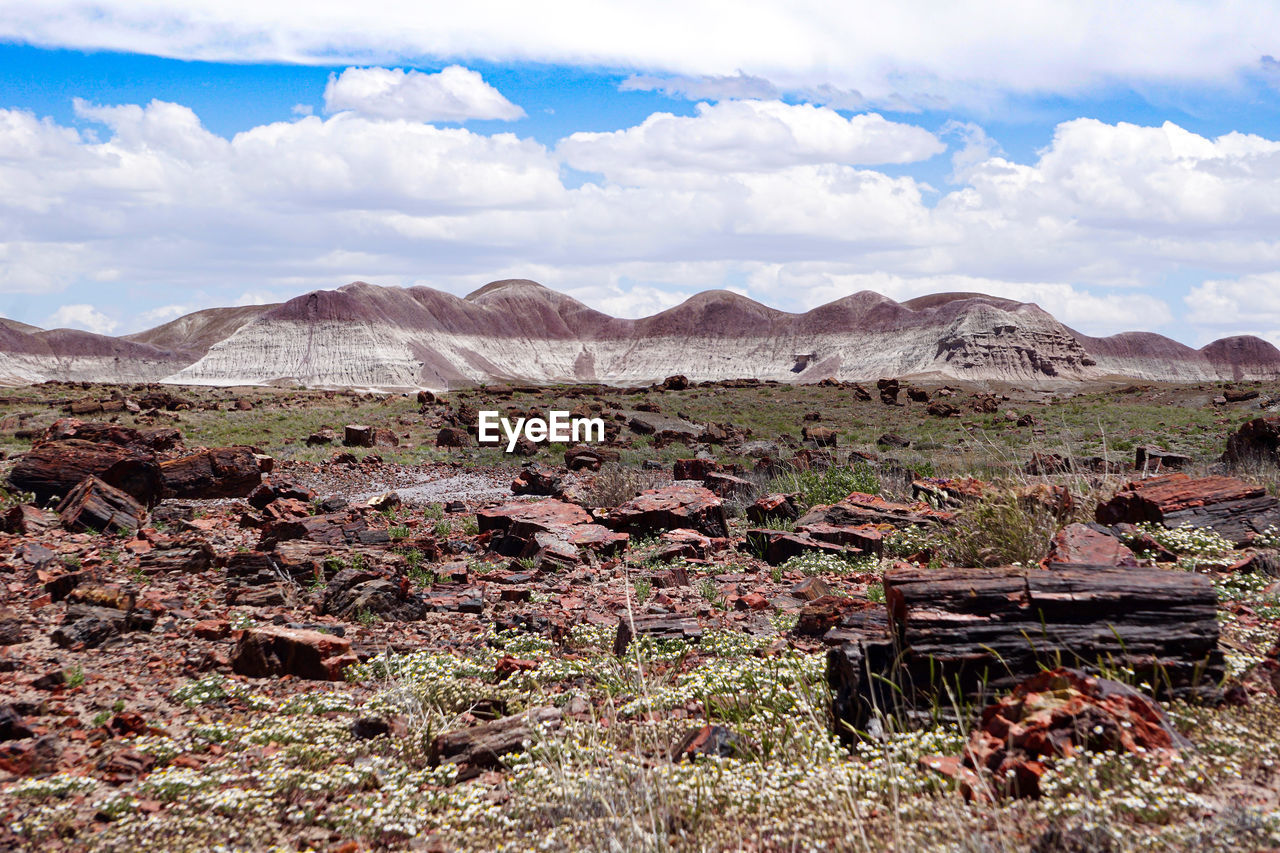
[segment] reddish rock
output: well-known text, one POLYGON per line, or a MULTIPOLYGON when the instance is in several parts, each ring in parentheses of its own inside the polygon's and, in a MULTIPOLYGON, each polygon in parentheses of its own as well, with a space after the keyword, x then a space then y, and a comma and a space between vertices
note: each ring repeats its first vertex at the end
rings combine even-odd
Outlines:
POLYGON ((879 446, 889 447, 908 448, 911 444, 910 440, 896 433, 885 433, 880 436, 876 442, 879 446))
POLYGON ((347 639, 316 631, 275 627, 258 627, 245 630, 241 635, 231 656, 231 667, 236 673, 253 677, 263 677, 289 675, 312 680, 341 680, 342 669, 357 662, 355 656, 351 654, 351 643, 347 639))
POLYGON ((453 448, 468 447, 472 444, 470 436, 465 430, 455 427, 444 427, 438 432, 436 440, 436 446, 440 447, 453 448))
POLYGON ((977 395, 972 404, 973 411, 977 413, 983 413, 990 414, 998 411, 1001 399, 991 394, 977 395))
POLYGON ((571 471, 599 471, 605 459, 604 455, 596 449, 579 445, 566 450, 564 457, 566 467, 571 471))
POLYGON ((1174 751, 1191 745, 1173 728, 1158 705, 1129 686, 1110 680, 1090 677, 1076 670, 1060 668, 1038 674, 1015 686, 1011 694, 984 709, 979 727, 971 734, 964 764, 981 773, 987 773, 998 794, 1022 797, 1039 797, 1039 780, 1051 760, 1070 757, 1080 752, 1155 753, 1174 751))
POLYGON ((534 462, 525 464, 510 486, 514 495, 543 495, 548 496, 557 494, 564 486, 559 471, 543 464, 534 462))
POLYGON ((1273 465, 1280 465, 1280 417, 1272 417, 1252 419, 1244 424, 1234 433, 1228 437, 1225 452, 1221 460, 1231 465, 1245 465, 1263 463, 1273 465))
POLYGON ((114 533, 136 530, 143 525, 147 515, 147 509, 127 493, 110 485, 95 477, 91 476, 86 478, 71 491, 59 505, 57 511, 64 526, 69 530, 78 531, 91 530, 114 533))
POLYGON ((944 418, 948 418, 959 414, 959 409, 955 406, 939 399, 929 403, 926 409, 926 414, 933 417, 944 418))
POLYGON ((922 502, 907 504, 896 503, 875 495, 854 492, 835 505, 819 505, 812 508, 797 521, 797 527, 822 523, 846 527, 880 524, 888 524, 898 528, 913 525, 949 525, 955 517, 952 513, 938 510, 922 502))
POLYGON ((817 447, 833 447, 837 446, 838 440, 838 433, 834 430, 826 427, 818 426, 811 427, 806 426, 802 428, 802 438, 808 441, 812 441, 817 447))
POLYGON ((343 446, 370 448, 374 446, 374 429, 368 425, 349 424, 344 427, 343 446))
POLYGON ((495 674, 499 682, 518 672, 534 671, 541 665, 538 661, 515 658, 505 654, 495 665, 495 674))
POLYGON ((578 524, 591 522, 591 515, 580 506, 552 499, 532 502, 513 502, 490 508, 481 509, 477 513, 478 528, 481 533, 492 530, 523 538, 530 537, 536 532, 557 532, 578 524))
POLYGON ((11 507, 4 514, 0 526, 5 532, 23 535, 36 535, 42 533, 59 524, 60 520, 57 514, 28 504, 20 504, 11 507))
POLYGON ((797 494, 778 494, 774 493, 760 498, 746 510, 747 519, 753 523, 759 525, 771 520, 793 520, 799 517, 800 509, 796 502, 797 494))
POLYGON ((1053 539, 1050 551, 1045 560, 1046 565, 1067 564, 1122 566, 1138 566, 1137 559, 1133 552, 1113 536, 1099 532, 1084 524, 1075 523, 1067 526, 1057 533, 1053 539))
POLYGON ((729 474, 718 472, 712 472, 707 474, 703 481, 705 486, 718 496, 722 498, 747 498, 756 492, 756 486, 748 480, 729 474))
POLYGON ((158 502, 164 489, 160 468, 152 451, 106 443, 94 443, 77 438, 41 444, 22 456, 9 474, 9 481, 19 490, 33 492, 39 501, 47 502, 54 496, 65 496, 86 477, 93 476, 127 493, 145 505, 151 506, 158 502))
POLYGON ((933 477, 916 479, 912 483, 912 490, 914 499, 924 501, 938 508, 955 508, 981 499, 989 488, 989 484, 975 478, 942 478, 933 477))
POLYGON ((261 464, 253 448, 238 446, 209 449, 161 463, 161 471, 167 496, 197 499, 247 497, 261 482, 261 464))
POLYGON ((673 480, 690 480, 703 481, 710 473, 723 471, 722 466, 714 460, 698 458, 690 458, 686 459, 677 459, 673 465, 673 480))
POLYGON ((1051 475, 1068 473, 1073 469, 1070 460, 1056 453, 1048 453, 1034 452, 1024 467, 1025 473, 1036 476, 1051 475))
POLYGON ((1148 474, 1183 468, 1191 464, 1192 460, 1190 456, 1170 452, 1161 448, 1145 446, 1139 446, 1135 452, 1135 469, 1148 474))
POLYGON ((803 601, 813 601, 831 594, 831 587, 821 577, 810 577, 792 586, 789 590, 789 594, 803 601))
POLYGON ((690 761, 709 756, 729 758, 746 758, 758 754, 757 750, 742 737, 725 726, 709 724, 690 731, 673 747, 671 759, 673 762, 690 761))
POLYGON ((258 509, 263 509, 273 501, 282 499, 295 500, 309 503, 316 499, 316 494, 310 489, 296 484, 290 481, 266 478, 246 496, 250 505, 258 509))
POLYGON ((373 544, 371 534, 379 533, 384 542, 388 539, 385 531, 369 531, 364 517, 347 512, 338 512, 311 516, 288 518, 264 524, 260 545, 265 550, 269 550, 279 543, 294 540, 303 540, 331 545, 352 544, 373 544))
POLYGON ((881 379, 877 381, 877 387, 881 402, 886 405, 898 405, 897 397, 900 392, 900 385, 897 379, 881 379))
POLYGON ((797 533, 804 533, 819 541, 841 546, 847 546, 864 552, 878 555, 883 552, 883 531, 877 527, 869 525, 839 526, 818 522, 811 524, 798 525, 795 529, 797 533))
POLYGON ((343 446, 354 447, 371 448, 377 446, 398 446, 399 441, 394 432, 384 428, 376 428, 364 425, 353 424, 345 426, 343 446))
POLYGON ((800 611, 794 633, 800 636, 821 637, 838 624, 846 612, 858 606, 852 599, 833 595, 825 595, 810 601, 806 602, 800 611))
POLYGON ((613 529, 636 535, 643 535, 680 528, 694 529, 708 536, 724 538, 728 536, 728 519, 720 498, 702 486, 672 485, 666 488, 647 490, 608 513, 605 523, 613 529))
POLYGON ((656 557, 659 561, 670 561, 681 557, 689 559, 707 559, 710 555, 723 551, 727 544, 726 540, 712 538, 691 529, 674 529, 660 535, 660 547, 656 557))
POLYGON ((842 546, 816 539, 806 532, 795 532, 763 528, 747 529, 744 547, 760 556, 763 560, 771 565, 779 565, 791 558, 807 552, 816 552, 840 556, 861 553, 856 549, 848 549, 842 546))
POLYGON ((219 640, 226 639, 230 633, 229 623, 223 619, 208 619, 195 623, 191 628, 192 634, 200 639, 211 640, 219 640))
POLYGON ((323 428, 309 435, 305 441, 307 446, 319 446, 332 444, 338 440, 338 435, 331 429, 327 428, 323 428))
POLYGON ((565 543, 610 553, 624 547, 629 538, 592 523, 591 515, 580 506, 554 499, 532 502, 516 502, 479 510, 476 514, 480 533, 492 531, 489 541, 490 550, 505 556, 534 556, 547 546, 538 542, 537 534, 550 534, 565 543))
POLYGON ((630 535, 626 533, 616 532, 596 523, 575 525, 566 529, 566 541, 571 545, 594 552, 603 556, 613 556, 626 547, 630 540, 630 535))
POLYGON ((1174 528, 1184 525, 1211 528, 1238 546, 1246 545, 1270 526, 1280 526, 1280 501, 1266 493, 1266 489, 1232 477, 1216 476, 1194 479, 1181 472, 1132 482, 1121 488, 1112 499, 1096 508, 1096 520, 1103 525, 1150 522, 1174 528))

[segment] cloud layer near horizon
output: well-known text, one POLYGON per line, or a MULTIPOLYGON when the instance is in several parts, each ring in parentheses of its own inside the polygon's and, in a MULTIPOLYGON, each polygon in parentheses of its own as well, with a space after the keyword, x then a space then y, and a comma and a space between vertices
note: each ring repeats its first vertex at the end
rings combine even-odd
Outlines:
POLYGON ((225 139, 207 130, 192 110, 180 104, 74 105, 83 127, 68 127, 17 109, 0 113, 0 293, 44 293, 89 285, 181 290, 186 297, 124 316, 105 305, 57 320, 127 329, 207 305, 281 298, 359 278, 390 284, 430 284, 463 292, 477 286, 476 275, 534 277, 612 313, 633 316, 661 309, 700 289, 730 285, 785 310, 803 310, 865 287, 900 299, 942 289, 978 290, 1036 302, 1091 335, 1164 325, 1176 311, 1147 288, 1188 267, 1211 271, 1187 297, 1187 320, 1200 336, 1253 331, 1280 341, 1280 318, 1253 294, 1280 266, 1280 142, 1237 132, 1209 139, 1170 123, 1155 127, 1081 119, 1062 123, 1033 163, 1000 157, 977 126, 956 127, 952 186, 942 188, 873 167, 939 157, 946 144, 926 129, 868 112, 847 118, 829 108, 754 99, 700 106, 693 117, 656 113, 634 126, 608 133, 573 133, 551 147, 513 133, 486 134, 428 123, 424 116, 497 117, 520 110, 473 72, 459 67, 449 79, 380 69, 351 69, 330 81, 330 115, 263 124, 225 139), (566 168, 587 177, 568 182, 566 168))
POLYGON ((46 0, 36 3, 0 5, 0 38, 43 46, 101 49, 212 61, 388 64, 428 56, 448 59, 546 63, 637 70, 639 83, 697 97, 770 97, 789 91, 844 107, 991 103, 1013 93, 1070 93, 1121 81, 1143 84, 1193 81, 1230 88, 1244 75, 1266 75, 1268 55, 1280 55, 1280 6, 1231 0, 1133 0, 1122 5, 1104 0, 1001 0, 979 3, 894 2, 814 3, 755 0, 734 4, 731 14, 716 0, 637 4, 615 0, 569 0, 550 14, 538 3, 486 0, 424 8, 407 0, 358 5, 340 0, 183 0, 46 0))

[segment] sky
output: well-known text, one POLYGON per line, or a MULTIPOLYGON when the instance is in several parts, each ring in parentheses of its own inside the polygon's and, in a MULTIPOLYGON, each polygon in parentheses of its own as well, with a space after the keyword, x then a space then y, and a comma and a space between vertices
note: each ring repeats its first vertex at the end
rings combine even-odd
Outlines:
POLYGON ((0 4, 0 315, 35 325, 127 335, 206 307, 268 303, 358 280, 384 285, 436 287, 462 296, 491 280, 528 277, 617 316, 651 315, 706 289, 726 288, 787 311, 803 311, 863 289, 901 300, 939 291, 977 291, 1036 303, 1082 333, 1153 330, 1197 346, 1229 334, 1257 334, 1280 345, 1280 3, 1254 0, 876 2, 737 0, 421 3, 396 0, 45 0, 0 4))

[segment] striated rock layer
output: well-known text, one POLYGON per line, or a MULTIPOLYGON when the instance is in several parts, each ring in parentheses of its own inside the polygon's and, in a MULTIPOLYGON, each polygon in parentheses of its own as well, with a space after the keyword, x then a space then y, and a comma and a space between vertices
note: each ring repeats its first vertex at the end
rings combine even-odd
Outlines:
POLYGON ((440 389, 490 381, 648 383, 678 372, 698 381, 741 378, 805 382, 823 379, 864 380, 887 376, 969 380, 1078 381, 1118 376, 1158 380, 1266 379, 1280 377, 1280 350, 1254 337, 1227 338, 1196 350, 1154 334, 1132 333, 1094 339, 1073 332, 1035 305, 976 294, 939 294, 899 303, 869 291, 857 293, 802 314, 784 313, 724 290, 701 293, 672 309, 638 320, 615 319, 528 280, 494 282, 462 298, 428 288, 384 288, 359 282, 331 291, 316 291, 279 305, 198 312, 148 332, 120 339, 66 331, 44 332, 12 323, 0 327, 0 382, 19 383, 49 379, 151 380, 212 385, 285 383, 318 386, 440 389), (60 352, 50 336, 79 336, 72 351, 60 352))

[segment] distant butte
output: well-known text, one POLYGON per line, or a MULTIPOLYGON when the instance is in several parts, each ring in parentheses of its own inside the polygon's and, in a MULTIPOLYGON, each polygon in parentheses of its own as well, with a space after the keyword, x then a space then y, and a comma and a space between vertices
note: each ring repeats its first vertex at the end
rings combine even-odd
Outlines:
POLYGON ((728 291, 705 291, 670 309, 638 320, 614 318, 535 282, 516 279, 492 282, 461 298, 423 286, 404 289, 356 282, 334 290, 314 291, 281 304, 201 310, 142 333, 117 338, 66 329, 48 331, 0 318, 0 384, 19 385, 49 380, 119 382, 150 381, 208 385, 299 384, 308 386, 438 390, 484 382, 641 384, 679 373, 697 381, 745 378, 807 383, 823 379, 870 380, 886 376, 944 380, 1077 382, 1122 378, 1162 381, 1280 379, 1280 350, 1257 337, 1230 337, 1196 350, 1156 334, 1135 331, 1098 339, 1072 331, 1036 305, 974 293, 938 293, 901 303, 864 290, 801 314, 782 312, 728 291))

